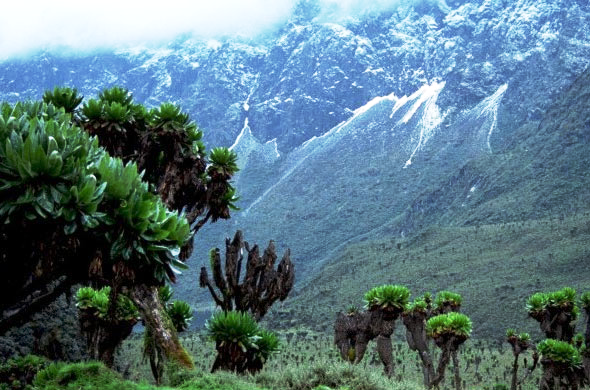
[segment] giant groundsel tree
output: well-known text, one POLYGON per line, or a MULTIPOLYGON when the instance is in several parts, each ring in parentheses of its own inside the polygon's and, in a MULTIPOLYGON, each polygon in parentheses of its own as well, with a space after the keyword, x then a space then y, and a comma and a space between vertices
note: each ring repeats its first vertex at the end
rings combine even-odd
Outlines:
POLYGON ((93 281, 96 285, 110 285, 109 300, 116 303, 121 292, 131 299, 165 355, 191 366, 190 358, 177 340, 176 332, 163 315, 164 308, 159 299, 158 287, 174 281, 177 270, 185 267, 182 261, 190 252, 193 234, 206 222, 229 217, 229 212, 237 198, 229 181, 236 168, 231 162, 235 155, 224 151, 208 156, 200 139, 201 133, 185 114, 169 104, 150 111, 134 102, 129 92, 118 87, 103 91, 97 100, 88 100, 79 111, 81 99, 73 89, 57 88, 44 95, 44 102, 23 102, 12 105, 4 103, 0 105, 0 272, 10 276, 0 287, 0 293, 5 297, 0 304, 0 333, 21 322, 75 284, 93 281), (215 158, 223 153, 224 159, 215 158))

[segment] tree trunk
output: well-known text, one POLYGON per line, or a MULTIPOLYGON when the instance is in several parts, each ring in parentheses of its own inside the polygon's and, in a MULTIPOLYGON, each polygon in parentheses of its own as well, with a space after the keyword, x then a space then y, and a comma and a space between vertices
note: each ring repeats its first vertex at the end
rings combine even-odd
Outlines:
POLYGON ((515 355, 512 370, 511 390, 517 390, 518 378, 518 355, 515 355))
POLYGON ((459 361, 457 353, 457 349, 452 352, 452 356, 454 372, 455 389, 457 390, 461 390, 461 381, 460 372, 459 361))
POLYGON ((164 353, 167 359, 175 361, 187 368, 192 369, 194 366, 192 359, 180 343, 177 333, 172 323, 165 313, 165 310, 159 299, 158 289, 156 286, 136 285, 131 288, 130 297, 138 308, 145 323, 145 326, 149 328, 156 344, 164 353))
POLYGON ((393 352, 391 338, 379 335, 377 338, 377 350, 380 358, 384 366, 384 371, 387 376, 391 378, 393 375, 394 366, 393 368, 393 352))
POLYGON ((441 354, 436 372, 436 375, 432 379, 429 385, 430 389, 437 387, 444 380, 445 374, 446 369, 450 361, 451 356, 450 345, 445 345, 441 350, 441 354))
POLYGON ((424 386, 426 388, 430 387, 430 383, 434 376, 434 368, 431 355, 429 350, 428 341, 425 328, 425 314, 415 313, 410 314, 405 314, 402 318, 404 324, 406 328, 406 339, 410 348, 418 353, 422 363, 423 380, 424 386))
POLYGON ((91 358, 102 361, 106 366, 112 368, 114 364, 114 358, 116 351, 119 346, 131 333, 136 320, 113 320, 108 317, 104 319, 98 317, 93 309, 84 309, 79 312, 79 319, 80 329, 86 338, 88 352, 91 358))

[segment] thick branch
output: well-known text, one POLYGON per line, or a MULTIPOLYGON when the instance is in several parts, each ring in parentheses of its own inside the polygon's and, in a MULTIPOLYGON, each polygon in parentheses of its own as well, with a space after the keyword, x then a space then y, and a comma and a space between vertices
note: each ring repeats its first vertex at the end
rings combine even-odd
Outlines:
POLYGON ((177 333, 172 323, 165 313, 165 311, 159 299, 158 288, 154 286, 140 285, 136 285, 131 288, 130 297, 136 305, 141 314, 146 326, 154 337, 155 342, 164 353, 169 360, 175 361, 191 370, 194 366, 191 358, 180 343, 177 333))
POLYGON ((31 315, 55 300, 60 295, 68 291, 72 284, 66 276, 62 276, 57 279, 44 285, 40 289, 33 291, 23 299, 16 304, 2 311, 0 321, 0 336, 12 327, 21 325, 30 319, 31 315))

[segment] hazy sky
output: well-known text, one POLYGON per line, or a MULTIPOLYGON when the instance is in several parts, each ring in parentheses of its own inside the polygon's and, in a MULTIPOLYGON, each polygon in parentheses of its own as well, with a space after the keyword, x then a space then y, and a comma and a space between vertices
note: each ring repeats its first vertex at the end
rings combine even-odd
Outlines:
MULTIPOLYGON (((0 60, 15 56, 22 56, 35 50, 50 48, 56 50, 91 50, 99 48, 126 47, 142 44, 156 44, 167 41, 182 33, 193 33, 198 36, 213 37, 224 34, 237 34, 252 35, 287 19, 291 13, 296 0, 139 0, 11 0, 3 2, 0 14, 0 60)), ((350 14, 354 15, 371 7, 392 7, 401 0, 320 0, 324 9, 329 13, 340 17, 350 14)))

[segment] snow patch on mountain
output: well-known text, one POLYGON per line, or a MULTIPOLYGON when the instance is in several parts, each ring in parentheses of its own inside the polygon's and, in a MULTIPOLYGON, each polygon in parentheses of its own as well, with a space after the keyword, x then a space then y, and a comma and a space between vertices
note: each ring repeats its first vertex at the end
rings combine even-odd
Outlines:
POLYGON ((409 97, 405 96, 398 100, 392 110, 390 117, 391 119, 401 109, 412 103, 409 108, 398 122, 398 126, 405 125, 411 120, 419 109, 424 105, 422 116, 416 125, 419 129, 418 143, 414 148, 404 166, 406 168, 412 164, 412 159, 416 154, 432 136, 442 121, 442 117, 436 101, 445 84, 444 82, 435 82, 433 83, 424 85, 409 97))
POLYGON ((271 163, 277 160, 280 156, 275 138, 263 144, 253 135, 249 123, 249 119, 246 118, 242 129, 234 143, 229 149, 235 151, 238 156, 238 166, 241 170, 246 166, 253 153, 257 153, 266 163, 271 163))

